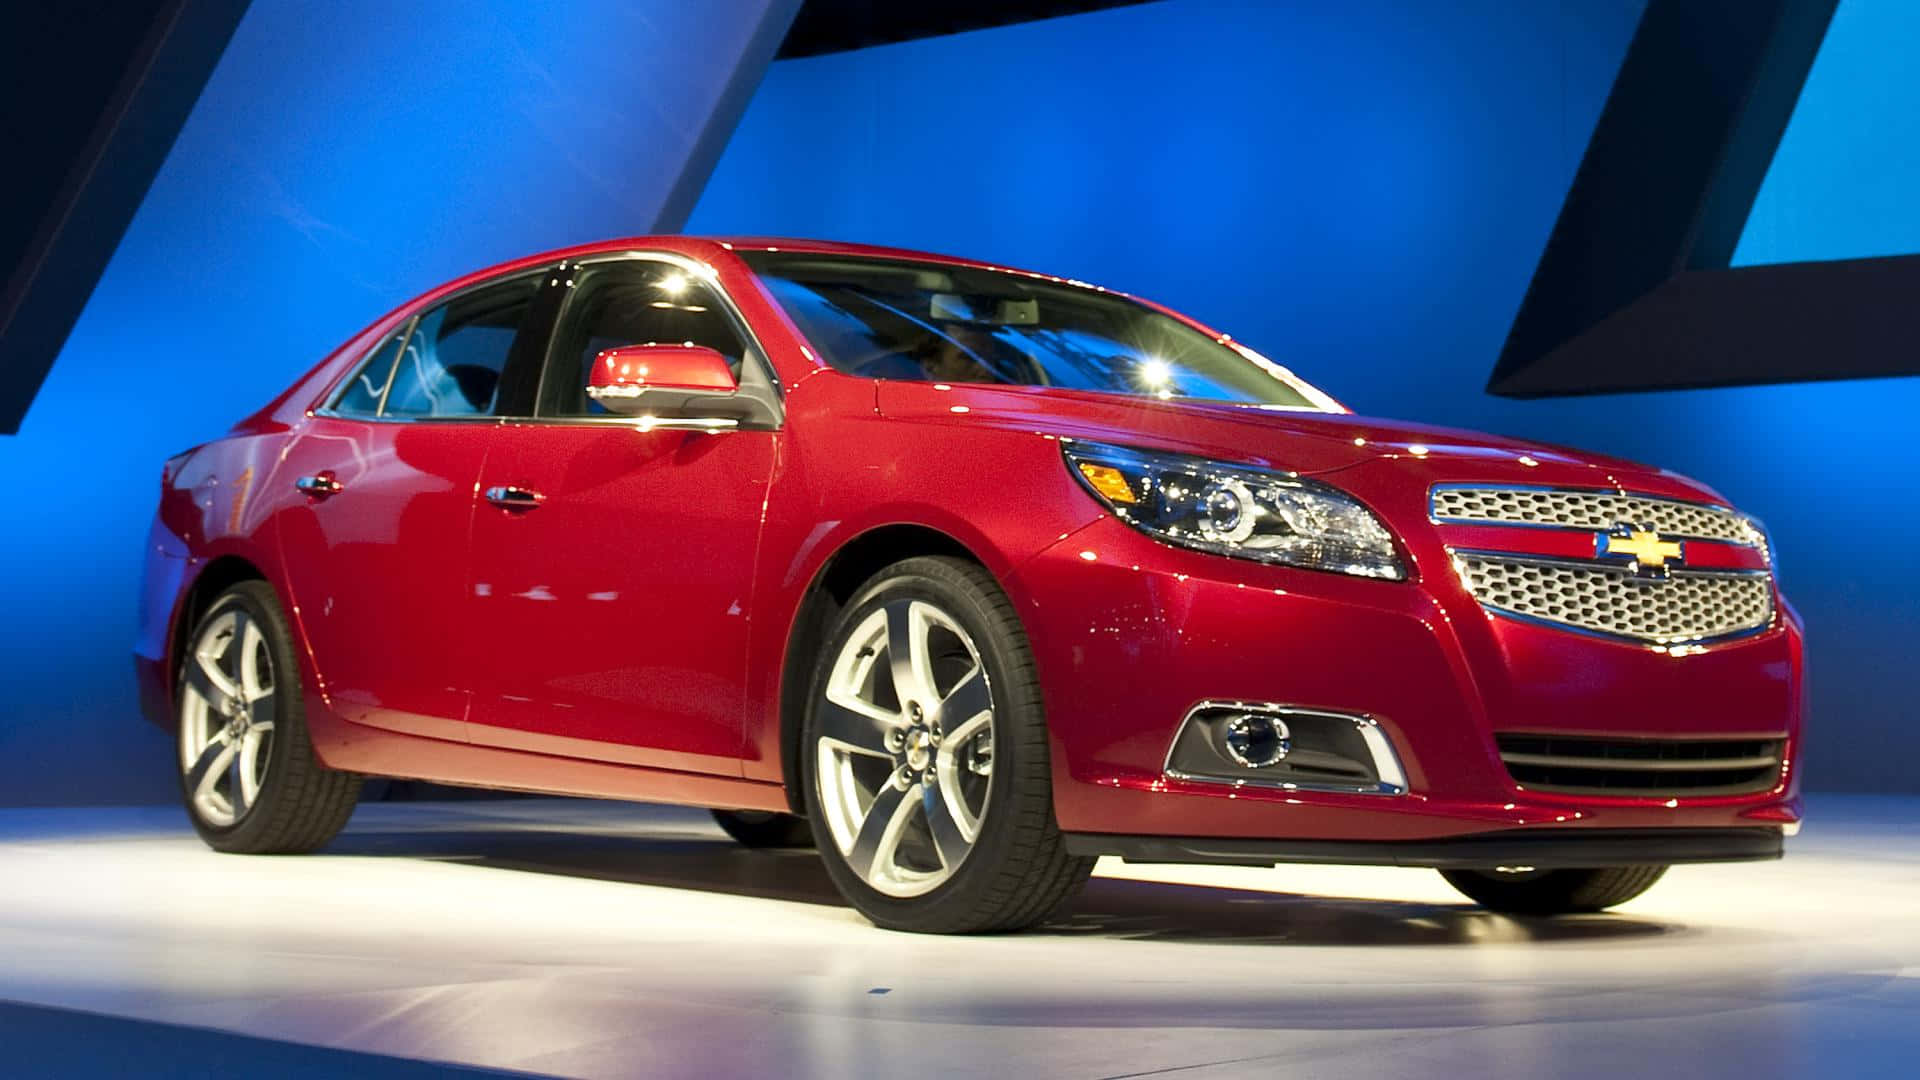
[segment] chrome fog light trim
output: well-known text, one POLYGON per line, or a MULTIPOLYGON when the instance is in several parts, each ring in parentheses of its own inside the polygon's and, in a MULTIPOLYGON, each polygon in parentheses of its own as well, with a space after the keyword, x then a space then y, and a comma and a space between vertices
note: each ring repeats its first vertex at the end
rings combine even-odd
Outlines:
POLYGON ((1377 721, 1369 716, 1351 716, 1372 755, 1375 768, 1381 780, 1381 787, 1395 794, 1404 793, 1408 788, 1408 783, 1400 762, 1391 742, 1377 721))
POLYGON ((1210 698, 1196 703, 1186 712, 1170 743, 1162 771, 1168 779, 1242 787, 1254 787, 1347 794, 1402 795, 1408 791, 1407 777, 1393 744, 1377 720, 1368 715, 1274 703, 1210 698), (1222 757, 1243 764, 1249 772, 1242 774, 1176 768, 1174 758, 1190 726, 1219 714, 1233 714, 1227 723, 1254 717, 1269 717, 1286 742, 1286 751, 1261 764, 1234 753, 1228 746, 1218 747, 1222 757), (1261 772, 1298 761, 1302 752, 1312 749, 1302 738, 1303 721, 1335 721, 1348 726, 1364 746, 1374 778, 1371 782, 1281 775, 1261 772))

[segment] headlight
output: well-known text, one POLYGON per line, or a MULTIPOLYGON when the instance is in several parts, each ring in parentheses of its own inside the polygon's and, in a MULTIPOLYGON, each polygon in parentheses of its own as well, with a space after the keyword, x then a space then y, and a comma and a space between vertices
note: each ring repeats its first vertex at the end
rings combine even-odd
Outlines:
POLYGON ((1404 580, 1407 573, 1396 552, 1391 533, 1377 517, 1356 500, 1329 485, 1281 473, 1179 455, 1061 439, 1069 469, 1108 508, 1125 522, 1165 542, 1233 557, 1388 580, 1404 580))

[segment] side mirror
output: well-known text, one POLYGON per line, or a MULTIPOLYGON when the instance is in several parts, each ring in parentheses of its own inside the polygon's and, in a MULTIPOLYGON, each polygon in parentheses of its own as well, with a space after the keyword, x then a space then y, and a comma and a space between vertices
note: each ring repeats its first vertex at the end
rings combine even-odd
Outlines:
POLYGON ((732 394, 740 388, 726 358, 718 351, 702 346, 675 344, 641 344, 604 350, 594 358, 586 393, 610 411, 628 416, 643 412, 642 397, 649 391, 684 394, 732 394))

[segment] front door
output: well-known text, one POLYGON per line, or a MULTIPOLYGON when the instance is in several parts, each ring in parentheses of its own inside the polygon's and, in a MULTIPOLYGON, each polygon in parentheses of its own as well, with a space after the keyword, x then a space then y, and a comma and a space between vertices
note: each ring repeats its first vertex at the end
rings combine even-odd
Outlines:
POLYGON ((469 734, 477 743, 686 771, 738 775, 742 742, 751 589, 762 508, 776 458, 779 432, 647 430, 603 411, 584 393, 591 359, 604 349, 626 345, 686 342, 715 348, 731 360, 744 386, 771 389, 748 332, 708 280, 678 262, 628 257, 578 268, 551 346, 536 417, 506 423, 501 449, 486 462, 481 488, 494 496, 476 515, 472 580, 484 682, 476 688, 469 734))

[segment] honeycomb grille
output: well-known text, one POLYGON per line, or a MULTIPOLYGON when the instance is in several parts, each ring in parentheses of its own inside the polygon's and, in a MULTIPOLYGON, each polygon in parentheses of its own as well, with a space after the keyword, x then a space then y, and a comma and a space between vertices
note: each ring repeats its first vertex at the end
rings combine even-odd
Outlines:
POLYGON ((1470 593, 1486 608, 1594 632, 1661 645, 1679 644, 1755 632, 1770 624, 1773 613, 1771 577, 1764 573, 1717 573, 1677 570, 1665 581, 1638 580, 1629 569, 1457 553, 1454 561, 1470 593))
POLYGON ((1432 491, 1432 518, 1438 522, 1541 525, 1602 531, 1624 522, 1667 535, 1716 540, 1764 548, 1764 536, 1746 518, 1727 508, 1605 491, 1577 491, 1537 488, 1442 487, 1432 491))

